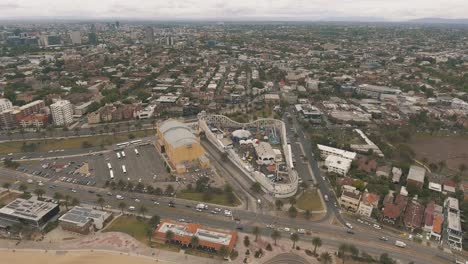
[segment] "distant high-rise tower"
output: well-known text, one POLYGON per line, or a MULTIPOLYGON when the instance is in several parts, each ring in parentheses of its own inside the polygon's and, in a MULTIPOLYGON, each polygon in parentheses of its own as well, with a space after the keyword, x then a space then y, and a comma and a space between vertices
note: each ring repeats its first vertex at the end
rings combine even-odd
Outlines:
POLYGON ((81 32, 79 31, 72 31, 70 34, 70 38, 72 42, 73 45, 81 45, 81 32))
POLYGON ((93 45, 97 45, 98 43, 97 34, 94 32, 90 32, 88 35, 88 40, 89 44, 93 45))
POLYGON ((169 46, 173 46, 174 44, 174 38, 171 36, 167 36, 166 39, 166 45, 169 46))
POLYGON ((145 43, 149 44, 153 44, 154 42, 154 31, 152 27, 149 27, 145 28, 145 43))

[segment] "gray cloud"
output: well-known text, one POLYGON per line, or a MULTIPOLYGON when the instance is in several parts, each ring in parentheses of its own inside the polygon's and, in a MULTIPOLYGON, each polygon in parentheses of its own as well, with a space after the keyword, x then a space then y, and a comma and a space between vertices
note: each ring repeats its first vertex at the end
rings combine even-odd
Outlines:
POLYGON ((110 17, 160 19, 184 19, 188 18, 201 19, 239 19, 246 18, 269 19, 283 18, 302 19, 317 19, 331 17, 379 17, 391 20, 403 20, 424 17, 464 18, 468 16, 468 0, 462 0, 237 0, 233 1, 225 0, 135 0, 131 1, 125 0, 16 0, 5 3, 0 3, 0 10, 8 10, 8 12, 0 12, 0 17, 57 16, 92 17, 110 17))

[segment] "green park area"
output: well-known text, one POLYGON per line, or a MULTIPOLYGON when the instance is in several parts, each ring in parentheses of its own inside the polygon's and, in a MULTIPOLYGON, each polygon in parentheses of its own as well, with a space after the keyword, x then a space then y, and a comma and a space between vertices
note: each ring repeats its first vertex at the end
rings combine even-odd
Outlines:
POLYGON ((184 190, 177 193, 177 198, 203 202, 221 205, 224 206, 236 206, 240 205, 240 201, 235 194, 227 192, 217 193, 201 192, 197 192, 184 190))
POLYGON ((9 141, 0 143, 0 153, 4 154, 8 153, 29 152, 46 152, 50 150, 65 149, 71 149, 95 147, 102 147, 130 140, 136 138, 140 138, 154 134, 154 131, 150 130, 143 130, 139 131, 135 131, 118 133, 114 135, 97 135, 81 137, 74 137, 59 139, 30 140, 20 141, 9 141))
POLYGON ((139 241, 145 244, 149 244, 148 236, 149 224, 143 219, 141 219, 134 216, 120 216, 111 223, 103 232, 120 232, 125 233, 133 237, 139 241))
POLYGON ((304 210, 308 210, 312 212, 315 211, 319 211, 323 210, 323 206, 317 190, 309 190, 304 192, 298 196, 296 203, 297 208, 304 210))

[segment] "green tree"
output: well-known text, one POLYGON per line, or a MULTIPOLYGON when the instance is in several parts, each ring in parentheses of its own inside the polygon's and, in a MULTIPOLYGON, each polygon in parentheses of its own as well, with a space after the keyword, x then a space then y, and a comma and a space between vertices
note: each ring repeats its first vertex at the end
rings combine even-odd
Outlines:
POLYGON ((258 182, 254 182, 251 187, 251 190, 255 192, 256 193, 260 193, 261 191, 261 184, 258 182))
POLYGON ((250 243, 250 240, 248 236, 245 236, 243 242, 245 247, 249 247, 250 243))
POLYGON ((101 195, 99 198, 98 196, 97 202, 101 207, 102 210, 104 210, 104 206, 105 200, 101 195))
POLYGON ((316 253, 317 247, 321 247, 322 245, 322 241, 320 237, 314 237, 312 240, 312 244, 314 245, 314 249, 313 254, 316 255, 316 253))
POLYGON ((342 259, 342 263, 344 264, 345 263, 346 253, 348 252, 349 246, 347 244, 343 243, 344 244, 340 244, 338 251, 339 255, 342 259))
POLYGON ((226 258, 229 253, 227 248, 225 248, 227 247, 223 245, 223 247, 222 245, 218 251, 218 253, 221 257, 226 258))
POLYGON ((42 198, 42 197, 45 193, 46 192, 42 189, 39 188, 34 190, 34 194, 36 194, 38 198, 42 198))
POLYGON ((10 192, 11 183, 7 182, 6 182, 1 186, 6 189, 7 189, 8 192, 10 192))
POLYGON ((359 251, 355 246, 351 244, 348 249, 351 254, 353 257, 357 257, 359 255, 359 251))
POLYGON ((279 212, 281 210, 283 206, 283 202, 280 200, 276 200, 275 203, 276 208, 279 212))
POLYGON ((198 236, 192 236, 191 241, 190 243, 192 248, 198 248, 200 240, 199 240, 198 236))
POLYGON ((312 215, 311 216, 311 211, 310 210, 306 210, 304 213, 304 215, 305 219, 309 220, 310 219, 312 215))
POLYGON ((332 263, 332 256, 327 252, 323 252, 320 256, 321 262, 324 264, 328 264, 332 263))
POLYGON ((294 218, 297 216, 297 210, 293 205, 288 209, 288 213, 289 217, 294 218))
POLYGON ((158 215, 153 215, 149 221, 148 225, 149 224, 152 228, 155 228, 160 222, 160 216, 158 215))
POLYGON ((166 242, 170 242, 174 237, 174 235, 173 231, 169 230, 165 233, 166 242))
POLYGON ((290 197, 289 200, 289 202, 293 207, 296 203, 297 202, 295 197, 290 197))
POLYGON ((57 192, 55 192, 53 198, 58 201, 59 205, 61 203, 59 202, 63 199, 63 195, 61 193, 57 192))
POLYGON ((148 210, 144 205, 140 206, 139 211, 139 212, 143 218, 145 215, 145 214, 148 210))
POLYGON ((254 226, 252 232, 255 236, 255 240, 253 241, 257 242, 258 238, 259 234, 260 236, 261 231, 259 227, 258 226, 254 226))
POLYGON ((381 264, 393 264, 396 262, 386 253, 384 253, 380 255, 379 262, 381 264))
POLYGON ((290 238, 293 243, 292 249, 293 248, 294 250, 297 241, 299 240, 299 235, 296 233, 292 233, 290 237, 290 238))
POLYGON ((120 202, 118 205, 118 206, 121 210, 121 213, 124 214, 124 210, 126 207, 126 203, 124 202, 120 202))
POLYGON ((17 188, 24 193, 27 191, 28 187, 26 184, 23 183, 17 188))
POLYGON ((274 242, 275 247, 277 244, 277 240, 281 238, 281 234, 278 230, 274 230, 271 234, 271 238, 275 241, 274 242))

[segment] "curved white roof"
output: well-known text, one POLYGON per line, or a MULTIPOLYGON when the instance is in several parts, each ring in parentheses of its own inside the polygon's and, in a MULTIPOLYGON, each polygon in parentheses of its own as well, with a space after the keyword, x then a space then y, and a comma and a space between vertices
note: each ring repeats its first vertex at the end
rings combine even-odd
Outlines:
POLYGON ((251 132, 247 130, 239 129, 240 130, 236 130, 232 132, 232 136, 239 138, 249 138, 251 136, 251 132))
POLYGON ((166 141, 175 148, 186 145, 190 145, 198 142, 195 136, 190 128, 185 124, 174 120, 170 120, 165 122, 161 125, 159 130, 163 135, 166 141))

